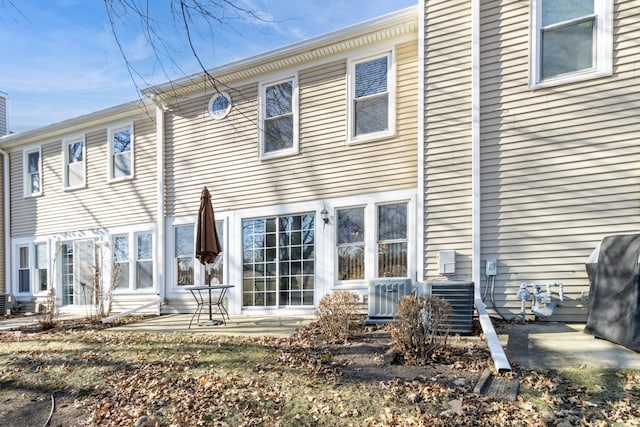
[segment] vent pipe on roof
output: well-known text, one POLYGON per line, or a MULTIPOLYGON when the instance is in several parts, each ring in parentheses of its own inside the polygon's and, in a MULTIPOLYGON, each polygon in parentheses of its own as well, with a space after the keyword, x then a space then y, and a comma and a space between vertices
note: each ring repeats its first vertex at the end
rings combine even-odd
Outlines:
POLYGON ((7 103, 8 95, 0 90, 0 137, 4 136, 8 134, 8 122, 7 103))

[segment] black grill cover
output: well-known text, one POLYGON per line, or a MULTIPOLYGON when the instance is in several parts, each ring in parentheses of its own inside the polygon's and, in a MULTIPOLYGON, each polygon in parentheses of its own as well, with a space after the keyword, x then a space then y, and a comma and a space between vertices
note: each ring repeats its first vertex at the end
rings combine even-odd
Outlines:
POLYGON ((585 332, 595 336, 624 346, 635 351, 640 352, 640 234, 610 236, 606 237, 601 241, 597 265, 586 265, 590 280, 589 311, 585 332))

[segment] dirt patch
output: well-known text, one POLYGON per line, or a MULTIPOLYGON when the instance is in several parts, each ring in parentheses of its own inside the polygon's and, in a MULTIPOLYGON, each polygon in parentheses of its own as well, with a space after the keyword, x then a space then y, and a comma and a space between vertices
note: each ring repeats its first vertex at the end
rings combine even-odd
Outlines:
POLYGON ((85 409, 77 406, 75 397, 65 393, 46 393, 38 391, 30 391, 6 389, 0 388, 0 425, 6 426, 39 427, 46 425, 53 427, 66 427, 74 424, 80 419, 86 419, 88 415, 85 409))
POLYGON ((393 350, 390 332, 382 330, 366 332, 354 342, 330 347, 330 354, 333 361, 341 366, 343 375, 365 380, 378 381, 386 381, 395 379, 408 380, 428 380, 450 385, 455 384, 459 385, 474 384, 480 377, 482 370, 487 367, 489 355, 484 344, 476 336, 464 337, 451 337, 446 353, 438 355, 437 359, 426 363, 422 366, 416 366, 403 363, 401 359, 393 350))

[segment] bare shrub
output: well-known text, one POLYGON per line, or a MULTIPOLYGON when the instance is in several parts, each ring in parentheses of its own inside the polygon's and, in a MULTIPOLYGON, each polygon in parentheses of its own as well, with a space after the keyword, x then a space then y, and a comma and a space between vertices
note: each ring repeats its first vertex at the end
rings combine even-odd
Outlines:
POLYGON ((39 305, 39 309, 37 313, 38 319, 38 323, 42 330, 47 330, 51 329, 55 327, 57 323, 58 313, 58 307, 56 303, 55 292, 51 289, 47 294, 46 298, 43 303, 39 305))
POLYGON ((319 303, 318 316, 317 322, 325 338, 328 342, 335 343, 346 342, 355 335, 355 330, 362 325, 362 319, 358 312, 358 304, 359 298, 357 294, 349 291, 340 290, 324 296, 319 303))
POLYGON ((393 347, 406 363, 423 365, 439 351, 446 348, 450 327, 447 321, 452 310, 449 302, 436 296, 419 297, 415 296, 404 296, 398 302, 398 310, 391 327, 391 335, 393 347))

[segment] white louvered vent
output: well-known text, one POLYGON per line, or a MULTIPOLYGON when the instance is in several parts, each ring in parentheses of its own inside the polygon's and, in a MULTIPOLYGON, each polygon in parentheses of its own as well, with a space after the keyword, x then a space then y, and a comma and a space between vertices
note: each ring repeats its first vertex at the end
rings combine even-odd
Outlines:
POLYGON ((370 281, 369 286, 368 311, 367 323, 377 323, 388 322, 394 317, 397 312, 397 305, 398 301, 401 297, 412 293, 412 282, 410 278, 404 279, 377 279, 370 281))
POLYGON ((436 296, 447 300, 451 305, 452 311, 449 318, 450 331, 456 333, 471 333, 473 329, 474 299, 474 283, 461 281, 446 280, 440 281, 426 281, 426 294, 436 296))

